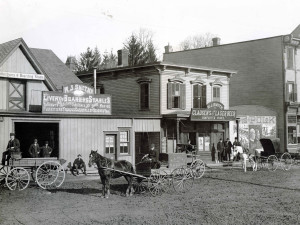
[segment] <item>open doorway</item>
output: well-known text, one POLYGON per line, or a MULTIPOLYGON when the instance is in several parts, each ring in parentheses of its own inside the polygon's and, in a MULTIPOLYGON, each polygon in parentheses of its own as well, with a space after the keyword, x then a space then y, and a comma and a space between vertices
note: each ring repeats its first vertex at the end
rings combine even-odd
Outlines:
POLYGON ((14 122, 16 138, 20 140, 20 148, 22 153, 22 157, 25 158, 30 157, 28 152, 29 146, 33 143, 34 139, 38 139, 39 146, 41 147, 45 144, 45 140, 49 142, 49 145, 53 150, 52 154, 51 152, 51 157, 59 157, 59 123, 55 123, 29 122, 14 122))

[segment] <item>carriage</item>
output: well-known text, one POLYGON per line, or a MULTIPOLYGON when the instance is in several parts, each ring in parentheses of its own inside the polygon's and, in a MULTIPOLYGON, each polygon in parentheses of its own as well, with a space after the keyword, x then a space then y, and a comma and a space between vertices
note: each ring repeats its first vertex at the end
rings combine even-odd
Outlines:
POLYGON ((0 182, 5 182, 5 185, 11 190, 17 190, 21 191, 27 188, 29 184, 31 179, 37 183, 39 187, 43 189, 47 189, 51 188, 60 187, 64 181, 65 177, 65 172, 62 166, 65 160, 54 157, 44 158, 21 158, 19 154, 12 154, 10 159, 7 165, 3 165, 0 169, 0 182))

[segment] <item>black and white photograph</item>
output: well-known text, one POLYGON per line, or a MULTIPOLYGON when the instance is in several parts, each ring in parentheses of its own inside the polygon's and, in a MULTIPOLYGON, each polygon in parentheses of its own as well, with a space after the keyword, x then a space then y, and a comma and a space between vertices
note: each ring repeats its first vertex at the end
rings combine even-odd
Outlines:
POLYGON ((300 40, 300 0, 279 1, 263 0, 213 0, 160 1, 126 0, 0 0, 0 141, 0 225, 240 225, 300 225, 300 83, 300 40))

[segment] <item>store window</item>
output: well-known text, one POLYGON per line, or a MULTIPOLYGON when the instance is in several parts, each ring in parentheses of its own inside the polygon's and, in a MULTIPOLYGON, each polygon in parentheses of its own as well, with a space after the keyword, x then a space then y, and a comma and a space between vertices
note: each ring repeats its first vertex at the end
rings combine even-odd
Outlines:
POLYGON ((120 154, 129 154, 129 131, 120 131, 120 154))
POLYGON ((26 81, 15 80, 11 80, 9 81, 8 96, 8 106, 9 110, 18 111, 25 111, 26 105, 25 101, 26 85, 26 81))
POLYGON ((193 108, 206 108, 206 85, 198 84, 194 84, 193 87, 193 108))
POLYGON ((178 82, 169 82, 167 88, 168 86, 168 109, 185 109, 185 84, 178 82))
POLYGON ((144 83, 140 83, 140 109, 143 110, 149 110, 149 104, 150 100, 149 102, 150 92, 150 83, 146 82, 142 82, 144 83))
POLYGON ((117 136, 108 134, 105 137, 105 150, 106 154, 115 154, 116 148, 116 142, 115 137, 117 136))
POLYGON ((297 135, 296 126, 288 126, 288 144, 297 144, 297 135))
POLYGON ((213 101, 221 102, 220 101, 220 87, 218 86, 214 86, 213 89, 213 101))
POLYGON ((287 68, 289 69, 293 69, 294 67, 294 49, 290 47, 288 47, 287 50, 287 68))

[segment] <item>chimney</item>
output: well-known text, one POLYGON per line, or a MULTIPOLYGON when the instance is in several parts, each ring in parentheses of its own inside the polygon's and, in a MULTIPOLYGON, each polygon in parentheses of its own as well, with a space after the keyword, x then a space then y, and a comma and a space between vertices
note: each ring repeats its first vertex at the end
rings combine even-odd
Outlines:
POLYGON ((165 45, 165 53, 168 53, 173 52, 173 49, 171 45, 170 47, 169 43, 166 47, 165 45))
POLYGON ((76 67, 75 63, 76 59, 74 56, 68 56, 65 64, 72 72, 75 72, 76 71, 76 67))
POLYGON ((129 52, 127 49, 122 49, 117 51, 118 57, 118 65, 116 66, 121 67, 125 67, 129 65, 128 62, 129 56, 128 58, 129 52))
POLYGON ((216 38, 212 38, 213 46, 217 46, 220 45, 220 40, 222 40, 218 37, 214 37, 216 38))

